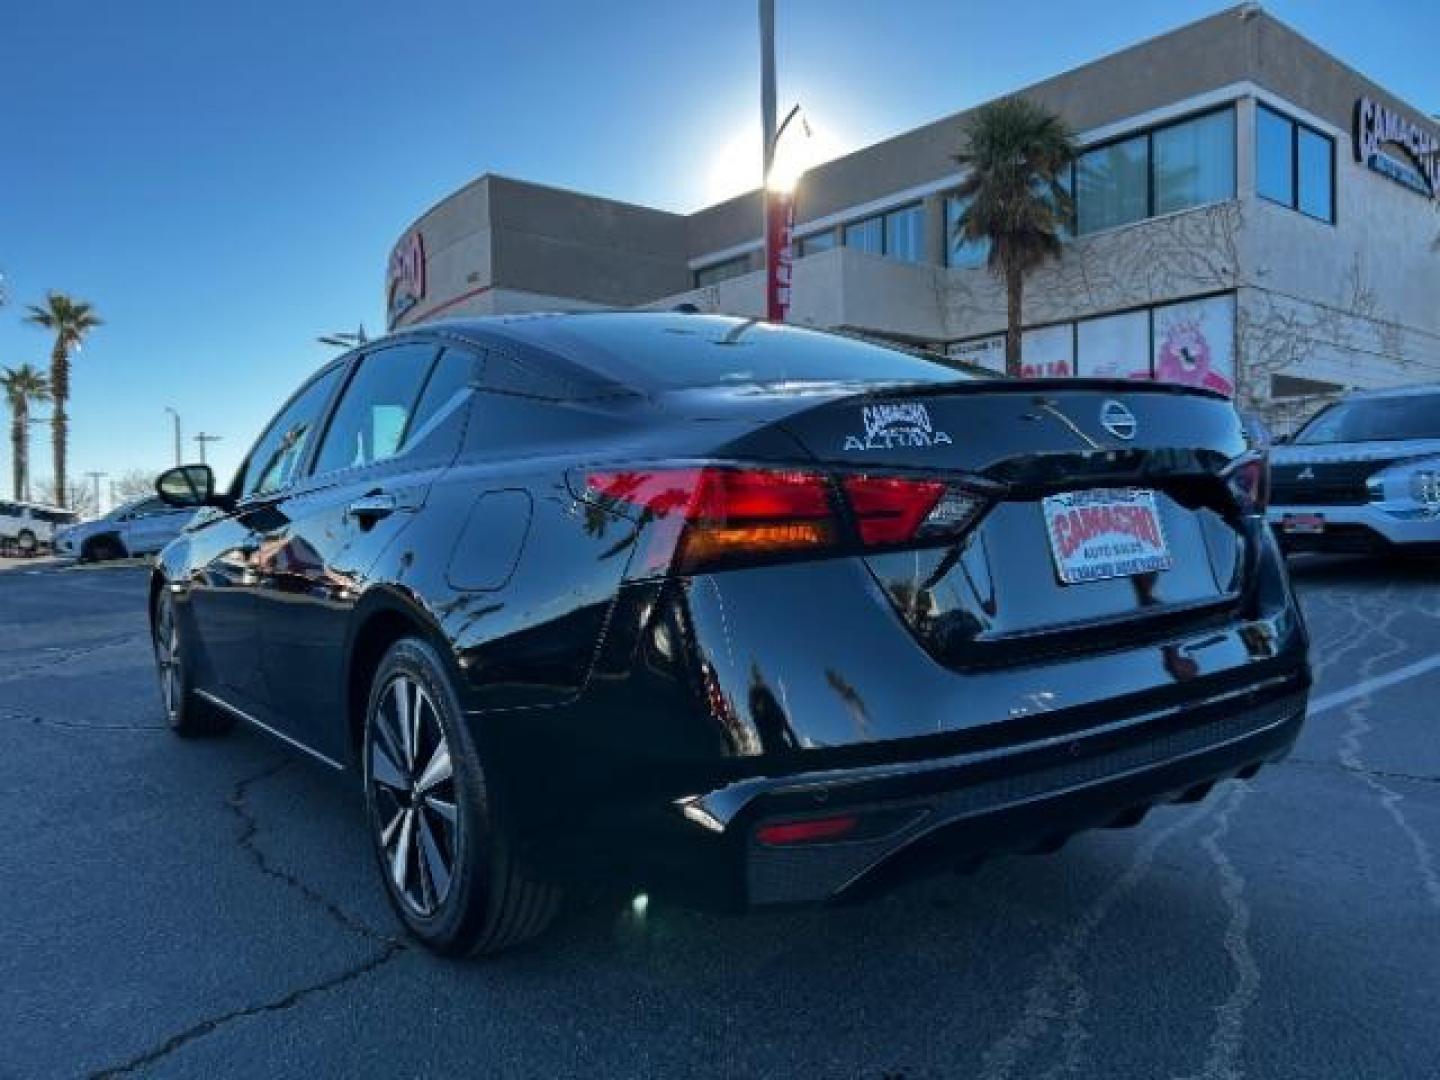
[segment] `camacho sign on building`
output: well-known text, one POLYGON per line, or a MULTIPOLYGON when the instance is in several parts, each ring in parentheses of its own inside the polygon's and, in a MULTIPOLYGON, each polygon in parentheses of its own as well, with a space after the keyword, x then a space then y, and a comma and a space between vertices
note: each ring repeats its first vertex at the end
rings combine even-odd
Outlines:
POLYGON ((1440 141, 1434 133, 1399 112, 1369 98, 1360 98, 1356 103, 1354 125, 1354 145, 1356 160, 1373 170, 1427 197, 1440 199, 1440 141), (1391 151, 1391 146, 1403 152, 1403 158, 1391 151))

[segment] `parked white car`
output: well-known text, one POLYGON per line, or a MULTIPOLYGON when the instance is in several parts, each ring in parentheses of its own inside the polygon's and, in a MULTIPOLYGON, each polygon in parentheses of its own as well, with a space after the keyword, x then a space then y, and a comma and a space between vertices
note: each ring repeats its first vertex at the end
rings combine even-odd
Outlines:
POLYGON ((1432 385, 1353 393, 1318 413, 1287 443, 1272 451, 1272 496, 1268 515, 1286 552, 1404 553, 1440 553, 1440 386, 1432 385))
POLYGON ((176 509, 165 504, 157 496, 134 501, 116 508, 103 517, 60 530, 55 537, 55 550, 57 554, 86 561, 103 561, 158 552, 182 531, 194 514, 192 509, 176 509))
POLYGON ((32 503, 0 500, 0 552, 11 552, 28 557, 52 546, 57 528, 75 523, 78 517, 73 511, 32 503))

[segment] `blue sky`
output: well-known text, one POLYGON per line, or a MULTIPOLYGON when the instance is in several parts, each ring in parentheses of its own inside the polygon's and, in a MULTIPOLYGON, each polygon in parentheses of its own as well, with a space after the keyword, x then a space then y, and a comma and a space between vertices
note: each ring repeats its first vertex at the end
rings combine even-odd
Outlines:
MULTIPOLYGON (((688 210, 709 201, 737 171, 717 160, 758 121, 758 67, 754 0, 481 3, 476 0, 209 3, 190 0, 11 4, 0 26, 0 260, 12 306, 0 310, 0 365, 47 364, 48 339, 20 321, 20 307, 53 287, 93 301, 107 322, 75 361, 71 473, 164 467, 171 458, 168 404, 182 411, 188 435, 202 429, 224 436, 210 456, 227 477, 278 402, 330 351, 313 343, 318 332, 380 324, 383 261, 398 232, 432 202, 486 170, 674 209, 688 210)), ((848 150, 974 104, 1218 10, 1225 4, 1182 0, 1162 4, 921 0, 777 0, 781 108, 799 99, 833 146, 848 150)), ((1267 9, 1420 108, 1440 110, 1433 43, 1440 40, 1440 5, 1424 0, 1347 4, 1285 0, 1267 9)), ((48 437, 36 430, 34 475, 49 476, 48 437)), ((0 482, 9 495, 9 444, 0 439, 0 482)))

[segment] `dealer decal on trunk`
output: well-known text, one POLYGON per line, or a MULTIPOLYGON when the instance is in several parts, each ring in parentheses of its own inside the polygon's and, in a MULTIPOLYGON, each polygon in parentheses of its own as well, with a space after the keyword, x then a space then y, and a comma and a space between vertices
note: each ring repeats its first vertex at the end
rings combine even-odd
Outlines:
POLYGON ((869 405, 862 408, 864 436, 847 435, 842 448, 847 451, 905 448, 924 448, 952 444, 952 438, 945 432, 934 428, 927 407, 921 403, 900 402, 869 405))

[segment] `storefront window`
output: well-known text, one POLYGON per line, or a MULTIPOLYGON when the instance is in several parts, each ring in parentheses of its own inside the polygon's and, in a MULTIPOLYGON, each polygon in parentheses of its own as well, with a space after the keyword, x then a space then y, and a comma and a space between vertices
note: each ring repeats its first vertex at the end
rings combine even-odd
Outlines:
POLYGON ((1161 214, 1233 198, 1235 193, 1235 114, 1231 108, 1154 132, 1153 137, 1155 214, 1161 214))
POLYGON ((964 241, 957 238, 956 232, 960 218, 969 201, 953 195, 945 199, 946 265, 953 268, 972 268, 984 265, 988 257, 990 245, 988 240, 964 241))
POLYGON ((1140 136, 1122 142, 1111 144, 1083 154, 1077 163, 1077 224, 1079 234, 1084 234, 1141 220, 1148 215, 1149 157, 1149 136, 1140 136))

